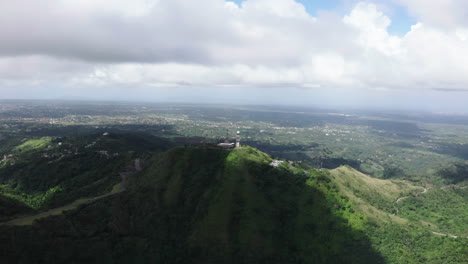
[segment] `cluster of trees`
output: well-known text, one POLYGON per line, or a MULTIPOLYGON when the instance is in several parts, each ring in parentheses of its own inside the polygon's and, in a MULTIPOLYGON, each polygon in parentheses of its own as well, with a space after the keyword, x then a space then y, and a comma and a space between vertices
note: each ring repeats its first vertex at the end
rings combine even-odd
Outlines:
POLYGON ((442 168, 437 171, 436 175, 442 177, 449 184, 455 184, 463 182, 468 180, 468 163, 466 162, 458 162, 453 164, 446 167, 442 168))

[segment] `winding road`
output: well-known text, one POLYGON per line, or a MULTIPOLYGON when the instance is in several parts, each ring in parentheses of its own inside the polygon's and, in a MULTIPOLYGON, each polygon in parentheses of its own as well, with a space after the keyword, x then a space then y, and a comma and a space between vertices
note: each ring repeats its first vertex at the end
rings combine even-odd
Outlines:
MULTIPOLYGON (((404 196, 402 197, 398 197, 400 198, 396 199, 396 203, 397 203, 404 199, 411 197, 412 196, 404 196)), ((421 194, 423 194, 427 192, 428 190, 427 188, 423 188, 425 189, 421 192, 415 194, 414 196, 416 196, 416 197, 420 195, 421 194)))
POLYGON ((142 168, 140 159, 135 159, 134 164, 134 172, 121 172, 119 173, 122 179, 122 180, 119 184, 115 185, 120 187, 116 190, 114 189, 110 192, 106 194, 99 196, 91 198, 84 199, 80 199, 71 204, 64 206, 52 209, 35 215, 14 219, 7 222, 0 223, 0 226, 7 225, 23 225, 32 223, 34 220, 46 217, 53 215, 61 214, 62 212, 74 209, 81 205, 90 204, 97 201, 116 194, 126 191, 127 185, 127 178, 136 172, 142 171, 142 168))
POLYGON ((447 236, 453 238, 458 238, 458 236, 447 234, 440 233, 436 232, 432 232, 432 234, 442 236, 447 236))
MULTIPOLYGON (((444 236, 454 238, 458 238, 460 237, 455 235, 449 234, 440 233, 432 231, 431 232, 432 234, 440 236, 444 236)), ((405 196, 401 197, 400 196, 397 200, 396 198, 395 204, 405 199, 410 197, 412 196, 405 196)), ((423 188, 425 189, 421 192, 415 194, 414 196, 416 197, 427 192, 428 190, 427 188, 423 188)), ((395 210, 396 208, 396 213, 393 215, 397 215, 399 213, 399 209, 394 204, 395 210)), ((444 187, 441 188, 444 189, 444 187)))

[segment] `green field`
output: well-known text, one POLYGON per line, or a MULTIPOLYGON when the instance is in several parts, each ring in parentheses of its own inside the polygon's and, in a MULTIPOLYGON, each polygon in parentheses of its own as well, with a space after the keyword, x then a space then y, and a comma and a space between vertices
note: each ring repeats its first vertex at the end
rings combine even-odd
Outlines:
POLYGON ((46 147, 50 144, 51 144, 51 138, 47 137, 42 137, 44 138, 36 139, 31 139, 26 141, 20 145, 14 148, 13 151, 20 152, 25 152, 29 151, 42 149, 46 147))

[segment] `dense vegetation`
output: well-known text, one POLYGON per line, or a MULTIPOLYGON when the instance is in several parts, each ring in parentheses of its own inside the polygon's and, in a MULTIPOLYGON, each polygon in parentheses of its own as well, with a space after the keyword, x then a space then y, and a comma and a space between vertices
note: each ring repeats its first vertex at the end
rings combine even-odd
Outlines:
MULTIPOLYGON (((2 163, 0 167, 0 194, 13 200, 27 208, 38 210, 43 210, 72 202, 80 198, 95 196, 109 192, 122 178, 118 174, 132 164, 132 159, 149 151, 160 151, 167 150, 173 144, 165 140, 146 135, 131 134, 111 134, 106 136, 94 135, 70 138, 60 138, 54 139, 48 138, 30 139, 11 149, 12 157, 2 163)), ((0 217, 2 219, 6 219, 24 211, 14 211, 14 207, 4 199, 0 201, 0 205, 8 209, 0 217)))
POLYGON ((429 189, 426 194, 407 198, 398 203, 399 211, 399 216, 412 220, 422 220, 428 223, 430 223, 434 230, 433 231, 465 237, 468 237, 468 214, 464 213, 468 211, 468 188, 450 187, 452 188, 439 188, 429 189))
POLYGON ((306 176, 302 173, 295 174, 287 168, 279 168, 275 169, 268 165, 270 158, 264 154, 252 148, 246 147, 228 153, 224 151, 177 148, 173 150, 167 155, 155 158, 153 167, 135 179, 139 182, 132 186, 138 195, 139 207, 143 212, 153 208, 151 215, 147 217, 143 226, 151 226, 156 235, 149 239, 155 248, 163 248, 164 256, 159 253, 145 253, 150 255, 155 254, 155 259, 195 263, 340 263, 346 260, 351 263, 360 263, 364 261, 381 262, 380 258, 372 249, 360 231, 352 229, 348 220, 340 216, 351 207, 335 192, 325 193, 317 187, 321 184, 328 190, 326 177, 319 177, 319 172, 313 176, 306 176), (166 241, 174 241, 169 246, 166 241))
POLYGON ((398 204, 400 211, 398 216, 392 215, 395 199, 402 195, 414 195, 424 189, 406 182, 373 179, 348 167, 341 167, 330 172, 323 170, 307 170, 286 162, 275 168, 269 165, 271 157, 251 147, 245 147, 231 151, 190 147, 177 147, 165 153, 154 154, 144 159, 145 170, 131 177, 127 192, 54 216, 37 220, 32 226, 0 226, 1 262, 10 263, 269 263, 447 263, 463 263, 467 253, 467 240, 433 235, 430 230, 441 231, 428 222, 422 226, 421 216, 409 215, 403 202, 398 204), (399 217, 408 216, 408 220, 399 217))
POLYGON ((23 262, 43 261, 49 263, 65 262, 72 263, 80 255, 79 261, 96 261, 96 254, 103 263, 258 263, 383 263, 383 259, 374 251, 362 231, 365 216, 352 212, 351 205, 345 197, 341 196, 327 177, 318 172, 306 176, 285 167, 275 168, 268 165, 270 158, 257 150, 247 147, 242 149, 230 151, 189 148, 176 148, 165 154, 156 155, 147 161, 148 167, 144 172, 134 177, 129 187, 129 193, 109 201, 84 207, 77 211, 39 220, 34 226, 2 228, 1 242, 8 247, 3 247, 3 261, 11 261, 20 255, 23 262), (18 233, 13 242, 10 232, 18 233), (55 244, 55 251, 45 249, 55 244), (82 253, 83 245, 87 245, 86 253, 82 253), (36 237, 33 242, 27 238, 32 236, 36 237), (115 239, 120 236, 125 239, 115 239))
POLYGON ((8 218, 12 216, 26 214, 30 214, 34 213, 34 210, 33 210, 16 199, 11 198, 6 196, 0 195, 0 221, 4 221, 8 219, 8 218))
POLYGON ((456 184, 464 182, 468 183, 468 163, 466 162, 458 162, 442 168, 438 170, 436 174, 442 179, 443 179, 445 184, 456 184))

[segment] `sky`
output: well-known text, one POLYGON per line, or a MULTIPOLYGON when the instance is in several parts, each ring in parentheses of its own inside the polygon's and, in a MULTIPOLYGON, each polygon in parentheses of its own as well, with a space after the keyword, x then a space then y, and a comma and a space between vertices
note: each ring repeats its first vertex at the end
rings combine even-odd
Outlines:
POLYGON ((75 99, 189 102, 243 104, 283 104, 319 106, 425 110, 441 112, 468 112, 468 0, 382 0, 378 1, 340 0, 133 0, 35 0, 0 0, 0 99, 75 99))

